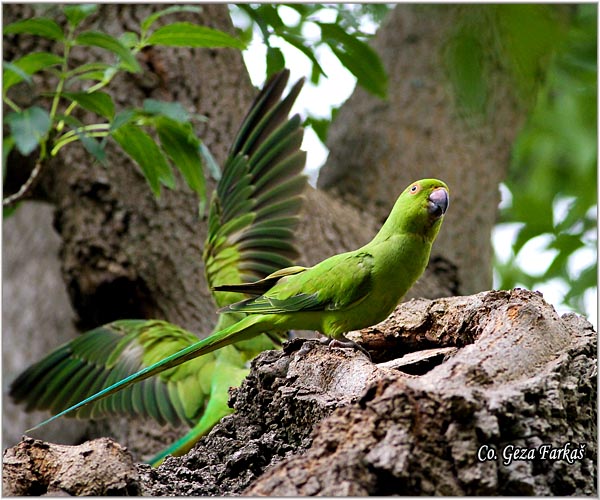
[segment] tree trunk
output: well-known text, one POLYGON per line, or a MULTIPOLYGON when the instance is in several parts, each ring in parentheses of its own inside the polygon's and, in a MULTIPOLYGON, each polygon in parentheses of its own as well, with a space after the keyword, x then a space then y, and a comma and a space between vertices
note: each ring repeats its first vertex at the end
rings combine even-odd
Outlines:
POLYGON ((434 255, 456 269, 458 277, 454 293, 468 294, 492 288, 492 260, 491 231, 495 223, 500 199, 499 184, 506 176, 513 142, 525 115, 524 107, 518 105, 511 75, 489 52, 482 66, 491 68, 486 72, 488 93, 484 113, 477 115, 465 113, 456 101, 456 94, 448 77, 448 47, 460 28, 465 7, 398 4, 389 15, 378 32, 373 45, 382 59, 388 74, 389 97, 385 103, 359 87, 342 107, 330 130, 328 144, 330 154, 327 163, 320 172, 318 186, 341 197, 345 201, 370 212, 383 221, 402 188, 414 180, 431 177, 445 180, 450 188, 451 206, 433 251, 434 255))

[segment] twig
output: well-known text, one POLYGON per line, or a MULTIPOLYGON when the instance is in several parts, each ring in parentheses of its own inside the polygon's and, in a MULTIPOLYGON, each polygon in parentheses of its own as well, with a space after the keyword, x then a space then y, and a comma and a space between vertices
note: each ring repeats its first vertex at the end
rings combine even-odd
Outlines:
POLYGON ((44 160, 38 159, 29 177, 26 182, 22 184, 18 191, 14 193, 3 199, 2 203, 3 207, 10 207, 23 198, 29 193, 38 179, 41 171, 44 164, 44 160))

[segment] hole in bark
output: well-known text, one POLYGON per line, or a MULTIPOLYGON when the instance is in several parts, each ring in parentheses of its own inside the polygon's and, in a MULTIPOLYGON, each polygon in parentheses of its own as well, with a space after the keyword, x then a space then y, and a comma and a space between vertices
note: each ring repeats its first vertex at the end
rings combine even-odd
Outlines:
POLYGON ((445 357, 445 353, 440 353, 440 354, 423 359, 407 365, 399 366, 397 369, 402 372, 413 375, 424 375, 435 367, 439 365, 444 361, 445 357))
POLYGON ((45 495, 48 491, 48 484, 44 482, 38 481, 32 481, 26 494, 30 496, 40 496, 45 495))
POLYGON ((438 348, 414 351, 386 362, 378 363, 379 366, 400 371, 412 375, 423 375, 453 356, 459 349, 455 347, 443 347, 438 348))
POLYGON ((371 472, 375 475, 376 483, 374 488, 368 495, 385 497, 395 495, 400 491, 407 495, 411 495, 413 494, 418 495, 418 492, 412 492, 412 489, 405 479, 401 479, 394 476, 391 472, 381 469, 370 468, 371 472))
POLYGON ((85 330, 120 319, 140 319, 147 318, 150 311, 155 311, 156 307, 147 288, 143 282, 129 279, 125 277, 119 277, 111 281, 104 282, 97 287, 93 295, 85 295, 78 293, 74 293, 74 305, 79 314, 79 319, 77 323, 78 328, 85 330))

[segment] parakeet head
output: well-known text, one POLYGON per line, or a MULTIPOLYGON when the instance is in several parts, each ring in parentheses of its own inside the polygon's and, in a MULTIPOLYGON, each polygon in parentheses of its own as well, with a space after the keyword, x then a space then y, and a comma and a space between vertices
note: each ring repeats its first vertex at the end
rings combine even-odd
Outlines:
POLYGON ((397 200, 391 213, 383 227, 381 233, 385 234, 402 232, 421 235, 432 242, 439 231, 443 217, 449 207, 449 190, 447 185, 442 181, 435 179, 423 179, 412 183, 404 190, 397 200))

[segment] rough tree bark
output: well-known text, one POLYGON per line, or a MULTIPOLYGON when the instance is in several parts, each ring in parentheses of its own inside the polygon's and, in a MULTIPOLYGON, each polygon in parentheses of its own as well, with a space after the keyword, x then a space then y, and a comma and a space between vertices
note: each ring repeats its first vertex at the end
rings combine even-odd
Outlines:
MULTIPOLYGON (((313 340, 308 352, 298 338, 279 351, 267 351, 254 360, 252 371, 240 389, 233 391, 231 401, 237 412, 225 419, 186 456, 168 459, 158 470, 120 458, 121 468, 110 470, 114 483, 98 472, 94 483, 119 492, 129 491, 149 495, 258 495, 281 496, 320 495, 596 495, 597 470, 597 387, 596 334, 589 322, 571 313, 560 318, 539 294, 521 290, 479 293, 473 296, 411 301, 397 307, 393 321, 402 328, 381 327, 386 335, 413 339, 411 363, 397 359, 373 365, 362 353, 345 349, 331 349, 313 340), (515 450, 526 450, 526 456, 515 454, 515 450)), ((59 466, 64 447, 50 448, 42 442, 26 441, 5 453, 5 493, 44 492, 46 487, 77 494, 88 485, 85 481, 78 486, 59 466), (35 478, 24 464, 37 463, 35 478)), ((112 455, 116 451, 103 440, 70 450, 71 474, 78 478, 106 449, 112 455)), ((373 337, 372 329, 358 334, 373 337)))
MULTIPOLYGON (((375 366, 357 353, 316 347, 300 358, 296 341, 283 352, 265 352, 255 363, 250 377, 231 399, 238 412, 227 418, 185 458, 168 460, 160 469, 125 465, 116 485, 96 479, 105 493, 190 494, 267 493, 271 494, 410 493, 593 493, 595 489, 595 421, 594 336, 589 326, 573 316, 560 319, 536 295, 504 294, 405 304, 396 320, 363 333, 365 342, 390 359, 414 350, 457 346, 459 350, 415 354, 417 360, 375 366), (479 464, 474 457, 479 445, 514 443, 537 447, 536 435, 559 444, 566 438, 587 443, 585 457, 566 469, 563 462, 516 462, 504 469, 498 460, 479 464), (535 362, 527 364, 519 350, 523 344, 535 362), (404 339, 399 350, 393 337, 404 339)), ((497 190, 519 115, 501 73, 492 102, 497 110, 479 131, 460 121, 436 58, 445 44, 444 34, 454 18, 452 10, 399 5, 376 39, 390 73, 390 105, 372 102, 359 89, 331 134, 332 164, 337 163, 360 177, 327 174, 321 184, 345 199, 341 202, 322 191, 309 191, 299 238, 303 265, 368 241, 400 190, 415 177, 436 176, 448 180, 454 199, 428 273, 410 295, 434 298, 489 288, 489 230, 495 217, 497 190), (342 128, 344 121, 363 133, 361 138, 342 128), (394 167, 402 159, 402 174, 394 167)), ((34 195, 55 205, 55 226, 61 238, 62 273, 82 329, 120 317, 162 317, 198 332, 210 330, 215 312, 204 285, 200 252, 205 233, 204 222, 197 219, 195 198, 183 185, 155 200, 137 170, 115 150, 109 150, 109 169, 92 166, 82 150, 72 149, 53 164, 34 195)), ((232 137, 254 94, 238 53, 219 50, 153 50, 144 54, 146 64, 143 76, 116 81, 118 104, 140 103, 143 98, 173 99, 210 118, 197 132, 221 163, 232 137)), ((15 494, 51 490, 82 494, 51 465, 67 450, 28 440, 5 453, 5 484, 21 487, 15 494)), ((94 19, 94 28, 114 33, 129 29, 158 6, 104 5, 94 19)), ((136 458, 161 446, 139 438, 146 433, 165 439, 166 429, 119 422, 108 432, 132 450, 136 458)), ((195 21, 231 31, 225 5, 203 5, 203 13, 195 21)), ((5 338, 27 335, 28 341, 52 326, 34 320, 27 332, 5 324, 5 338)), ((32 49, 35 39, 13 36, 5 42, 6 57, 32 49)), ((73 449, 84 471, 91 465, 87 458, 116 447, 93 441, 91 450, 73 449)), ((12 5, 4 7, 4 23, 31 14, 30 7, 12 5)), ((3 226, 5 251, 19 234, 19 225, 3 226)))

